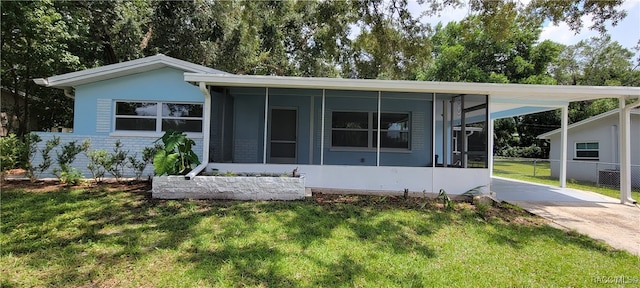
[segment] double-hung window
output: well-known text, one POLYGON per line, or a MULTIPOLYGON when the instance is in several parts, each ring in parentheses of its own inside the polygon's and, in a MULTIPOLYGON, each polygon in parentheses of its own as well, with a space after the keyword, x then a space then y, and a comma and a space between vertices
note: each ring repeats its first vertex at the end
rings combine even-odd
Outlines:
MULTIPOLYGON (((372 149, 377 148, 378 126, 378 114, 374 112, 332 112, 332 128, 331 139, 332 147, 337 148, 349 148, 372 149)), ((410 150, 410 128, 409 130, 410 117, 409 113, 381 113, 380 122, 380 143, 381 148, 398 149, 410 150)))
POLYGON ((575 145, 575 159, 595 160, 599 159, 599 142, 576 142, 575 145))
POLYGON ((139 131, 160 132, 169 131, 192 132, 198 133, 202 132, 203 114, 203 104, 187 103, 153 102, 141 102, 117 101, 115 106, 115 131, 139 131))

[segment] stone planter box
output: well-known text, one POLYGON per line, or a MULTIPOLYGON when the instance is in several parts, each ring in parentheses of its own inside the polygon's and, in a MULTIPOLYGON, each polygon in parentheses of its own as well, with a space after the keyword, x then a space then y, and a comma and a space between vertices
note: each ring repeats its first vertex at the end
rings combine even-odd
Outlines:
POLYGON ((162 199, 221 199, 244 200, 295 200, 305 198, 305 185, 303 177, 243 177, 235 176, 231 177, 223 176, 195 176, 190 180, 186 180, 184 176, 162 176, 153 178, 152 187, 152 197, 162 199))

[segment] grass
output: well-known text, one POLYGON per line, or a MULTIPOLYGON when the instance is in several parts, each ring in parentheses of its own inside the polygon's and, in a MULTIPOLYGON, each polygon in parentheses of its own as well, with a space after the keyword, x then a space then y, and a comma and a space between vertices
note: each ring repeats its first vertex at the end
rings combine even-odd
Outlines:
MULTIPOLYGON (((541 162, 536 164, 534 177, 534 167, 532 162, 512 161, 498 160, 500 161, 494 161, 493 174, 496 176, 531 182, 557 186, 559 183, 557 178, 552 178, 551 176, 550 162, 541 162)), ((594 183, 590 182, 567 179, 567 187, 580 190, 596 192, 613 198, 619 199, 620 195, 619 189, 606 187, 607 186, 598 186, 594 183)), ((632 198, 636 199, 640 199, 640 191, 636 190, 632 190, 632 198)))
POLYGON ((282 202, 253 202, 176 200, 166 201, 150 199, 147 192, 109 192, 102 188, 87 188, 35 193, 22 189, 6 189, 2 190, 0 276, 2 287, 85 286, 108 287, 235 287, 239 286, 262 287, 350 287, 472 287, 557 286, 590 287, 603 277, 625 276, 634 281, 640 278, 640 258, 623 251, 617 251, 602 243, 585 236, 552 228, 543 221, 513 206, 474 208, 471 204, 457 203, 454 212, 444 209, 433 202, 409 198, 350 196, 322 196, 302 201, 282 202))

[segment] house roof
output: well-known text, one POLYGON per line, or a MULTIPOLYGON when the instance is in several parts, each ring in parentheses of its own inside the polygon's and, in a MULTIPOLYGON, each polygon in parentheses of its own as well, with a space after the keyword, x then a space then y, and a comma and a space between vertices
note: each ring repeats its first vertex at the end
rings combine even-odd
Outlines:
MULTIPOLYGON (((617 115, 621 112, 618 108, 607 112, 602 113, 572 124, 566 127, 568 130, 590 123, 595 122, 601 119, 606 118, 610 116, 617 115)), ((549 139, 552 135, 560 133, 562 129, 561 128, 545 133, 541 134, 536 137, 539 139, 549 139)), ((634 109, 629 112, 632 114, 636 114, 640 115, 640 109, 634 109)))
POLYGON ((451 94, 467 94, 490 95, 491 118, 496 119, 551 110, 562 107, 570 102, 597 99, 601 98, 640 97, 640 87, 600 86, 576 86, 484 83, 392 80, 301 77, 238 75, 231 74, 219 75, 203 73, 184 73, 185 82, 204 82, 209 85, 282 88, 328 89, 349 90, 382 91, 451 94))
POLYGON ((45 87, 52 87, 65 89, 80 85, 129 75, 167 67, 175 68, 186 72, 199 73, 203 73, 219 75, 229 74, 229 73, 174 58, 160 54, 147 57, 100 67, 43 78, 34 79, 34 82, 45 87))

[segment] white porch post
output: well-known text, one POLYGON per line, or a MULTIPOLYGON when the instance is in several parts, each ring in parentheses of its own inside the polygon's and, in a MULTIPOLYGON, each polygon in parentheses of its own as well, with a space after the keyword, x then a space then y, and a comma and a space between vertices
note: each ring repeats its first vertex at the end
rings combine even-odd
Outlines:
POLYGON ((619 100, 620 111, 619 115, 620 137, 621 138, 619 143, 620 153, 620 200, 623 205, 625 202, 633 203, 637 202, 631 198, 631 164, 630 157, 631 159, 630 138, 631 128, 630 113, 631 109, 640 106, 640 99, 639 97, 636 102, 626 106, 626 97, 620 97, 619 100))
POLYGON ((322 93, 321 122, 321 126, 320 153, 320 165, 324 165, 324 153, 325 133, 325 106, 326 90, 324 89, 323 88, 322 93))
POLYGON ((494 161, 493 157, 494 151, 494 121, 491 117, 491 104, 490 106, 491 96, 487 94, 487 110, 486 108, 488 127, 488 153, 487 158, 488 156, 488 164, 487 164, 489 169, 490 177, 493 177, 493 165, 494 161))
POLYGON ((377 137, 376 142, 377 140, 376 159, 376 166, 380 166, 380 143, 381 137, 380 133, 381 129, 380 124, 381 126, 381 91, 378 91, 377 120, 377 137))
POLYGON ((560 166, 560 176, 559 174, 560 187, 566 187, 566 181, 567 159, 567 136, 568 128, 567 130, 568 122, 568 104, 562 107, 561 131, 561 143, 560 166))
POLYGON ((264 123, 263 144, 263 164, 266 164, 267 152, 267 144, 268 124, 268 113, 269 109, 268 105, 269 103, 269 89, 267 86, 265 89, 265 98, 264 119, 264 123))
POLYGON ((202 163, 208 163, 209 161, 210 132, 211 116, 211 105, 212 99, 207 86, 204 82, 200 82, 199 87, 205 98, 204 104, 203 137, 203 159, 202 163))

